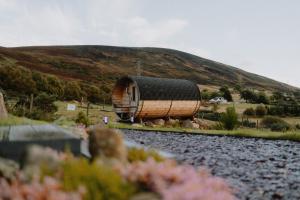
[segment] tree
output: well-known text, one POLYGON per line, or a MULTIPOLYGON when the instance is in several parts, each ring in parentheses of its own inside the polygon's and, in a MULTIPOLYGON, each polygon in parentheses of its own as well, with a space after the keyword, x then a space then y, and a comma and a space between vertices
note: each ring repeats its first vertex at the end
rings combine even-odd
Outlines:
POLYGON ((246 100, 247 104, 249 102, 253 103, 257 102, 257 96, 255 92, 248 89, 244 90, 243 90, 240 95, 241 95, 241 98, 245 100, 246 100))
POLYGON ((49 85, 47 77, 48 76, 38 72, 33 72, 32 75, 32 77, 36 84, 36 87, 38 91, 43 91, 49 93, 49 85))
POLYGON ((52 113, 56 112, 58 108, 57 107, 54 103, 56 100, 56 96, 54 95, 48 95, 47 93, 43 92, 42 91, 34 100, 34 106, 41 110, 45 112, 52 113))
POLYGON ((65 99, 68 100, 80 100, 80 99, 82 95, 81 87, 80 86, 77 82, 73 81, 69 81, 65 83, 67 84, 66 85, 64 91, 65 91, 64 96, 65 99))
POLYGON ((263 104, 269 104, 269 99, 265 93, 263 92, 259 92, 257 96, 257 100, 256 103, 263 104))
POLYGON ((0 66, 0 86, 4 89, 9 90, 16 91, 21 94, 27 94, 36 93, 36 85, 32 78, 32 74, 31 71, 21 67, 15 66, 0 66))
POLYGON ((60 80, 55 76, 48 76, 47 79, 49 86, 49 92, 50 94, 58 96, 59 98, 63 98, 64 92, 64 86, 61 80, 60 80))
POLYGON ((226 86, 222 87, 218 90, 223 94, 221 95, 228 101, 232 102, 233 101, 231 93, 228 87, 226 86))

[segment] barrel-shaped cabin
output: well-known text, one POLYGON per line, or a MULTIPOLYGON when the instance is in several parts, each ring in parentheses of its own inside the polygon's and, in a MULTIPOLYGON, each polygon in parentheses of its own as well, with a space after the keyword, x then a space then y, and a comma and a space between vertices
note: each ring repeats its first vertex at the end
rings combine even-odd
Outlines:
POLYGON ((132 117, 136 119, 163 118, 171 117, 174 118, 182 118, 193 117, 200 107, 201 102, 200 89, 196 84, 188 80, 176 79, 157 78, 141 76, 125 76, 118 80, 112 92, 112 101, 115 112, 122 120, 128 120, 132 117))

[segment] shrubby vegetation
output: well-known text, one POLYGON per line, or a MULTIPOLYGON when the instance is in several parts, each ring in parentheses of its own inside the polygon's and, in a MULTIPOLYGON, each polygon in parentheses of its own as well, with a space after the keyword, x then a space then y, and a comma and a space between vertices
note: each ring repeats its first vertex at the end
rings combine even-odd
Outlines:
POLYGON ((291 129, 291 125, 290 125, 282 119, 278 117, 268 116, 264 118, 263 118, 261 122, 261 125, 262 127, 271 129, 273 131, 287 131, 291 129))
POLYGON ((200 111, 198 114, 199 117, 207 120, 216 121, 220 121, 221 117, 221 114, 217 112, 209 111, 200 111))
POLYGON ((133 147, 133 148, 128 149, 128 155, 127 155, 129 163, 130 162, 141 161, 145 161, 151 158, 158 162, 165 160, 162 156, 159 155, 156 151, 152 150, 146 150, 133 147))
POLYGON ((9 108, 12 113, 17 116, 22 116, 33 119, 40 120, 51 121, 55 118, 54 114, 57 110, 58 109, 56 105, 54 103, 56 99, 56 96, 52 95, 48 95, 47 93, 43 92, 42 92, 35 97, 34 98, 34 103, 31 111, 30 108, 30 100, 28 97, 24 96, 20 96, 16 104, 11 108, 9 108))
POLYGON ((78 81, 72 80, 67 81, 60 79, 56 76, 42 73, 34 71, 34 72, 22 67, 18 66, 0 66, 0 87, 12 95, 18 96, 22 95, 27 96, 34 94, 36 95, 42 92, 44 92, 50 95, 55 95, 58 100, 81 100, 81 98, 85 98, 89 101, 93 103, 97 103, 105 101, 110 103, 110 90, 108 87, 104 86, 99 87, 94 84, 96 83, 86 83, 78 81))
MULTIPOLYGON (((162 159, 158 162, 154 160, 154 154, 141 151, 134 150, 134 156, 125 160, 116 157, 116 156, 107 153, 105 158, 99 154, 92 154, 92 159, 76 158, 70 153, 59 153, 51 149, 36 146, 31 148, 27 151, 22 164, 22 171, 16 167, 10 177, 4 176, 0 168, 0 192, 0 199, 18 199, 23 200, 27 199, 38 200, 50 199, 65 200, 77 200, 84 199, 88 200, 97 199, 101 200, 134 199, 160 199, 164 200, 179 199, 203 199, 218 199, 231 200, 235 199, 233 191, 223 179, 211 175, 208 170, 202 169, 197 169, 188 165, 180 165, 174 160, 162 159)), ((101 144, 95 151, 102 152, 106 152, 107 147, 111 153, 111 148, 120 149, 112 137, 97 137, 93 143, 101 144), (104 144, 111 144, 109 148, 104 144)), ((100 129, 95 129, 92 134, 103 134, 107 136, 108 132, 114 132, 114 130, 100 129)), ((119 133, 114 133, 121 139, 119 133)))
POLYGON ((259 117, 263 117, 267 114, 267 110, 265 106, 261 105, 260 105, 256 107, 255 112, 256 116, 259 117))
POLYGON ((226 109, 226 113, 223 113, 221 116, 221 123, 223 124, 224 128, 228 130, 232 130, 235 129, 238 124, 238 116, 234 107, 229 107, 226 109))
POLYGON ((251 117, 256 115, 256 110, 255 112, 254 108, 251 107, 251 108, 244 109, 246 110, 242 113, 247 116, 251 116, 251 117))
POLYGON ((79 112, 76 119, 75 120, 76 123, 78 124, 82 124, 86 126, 87 127, 90 123, 89 119, 88 118, 85 113, 81 111, 82 112, 79 112))
POLYGON ((256 93, 255 91, 247 89, 240 91, 240 95, 242 99, 246 100, 246 102, 250 103, 265 104, 269 104, 269 99, 265 93, 264 92, 260 92, 256 93))
POLYGON ((206 89, 205 89, 201 92, 201 96, 203 100, 208 100, 212 99, 216 97, 223 97, 228 101, 233 101, 231 93, 228 87, 226 86, 219 88, 219 91, 210 92, 206 89))

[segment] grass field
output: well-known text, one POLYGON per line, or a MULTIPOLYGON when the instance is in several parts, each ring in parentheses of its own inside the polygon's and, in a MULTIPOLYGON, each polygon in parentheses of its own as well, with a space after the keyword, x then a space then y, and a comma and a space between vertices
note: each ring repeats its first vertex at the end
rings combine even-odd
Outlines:
MULTIPOLYGON (((218 112, 225 112, 227 107, 231 107, 234 106, 239 116, 240 120, 242 119, 244 110, 248 108, 253 108, 255 109, 259 104, 241 103, 229 103, 225 104, 220 104, 218 107, 217 113, 218 112)), ((294 126, 298 124, 300 124, 300 117, 282 117, 283 120, 290 124, 294 126)), ((249 120, 255 122, 260 122, 262 118, 253 117, 249 117, 249 120)), ((210 106, 203 109, 207 110, 211 110, 212 108, 212 106, 210 106)))
MULTIPOLYGON (((75 125, 75 120, 77 116, 80 111, 84 112, 86 114, 87 110, 86 105, 81 106, 79 102, 74 101, 70 102, 66 102, 58 101, 54 103, 58 106, 58 110, 55 114, 59 118, 53 123, 64 126, 70 126, 75 125), (74 111, 68 111, 67 108, 67 104, 75 104, 76 106, 76 110, 74 111)), ((116 122, 117 118, 116 114, 112 111, 112 106, 110 105, 106 105, 102 106, 93 104, 90 104, 89 111, 89 120, 90 120, 92 124, 96 124, 101 123, 104 116, 108 116, 111 122, 116 122)))
POLYGON ((32 125, 45 124, 46 122, 41 121, 33 120, 23 117, 18 117, 11 115, 9 115, 9 117, 5 119, 1 119, 0 122, 0 126, 4 126, 17 125, 32 125))

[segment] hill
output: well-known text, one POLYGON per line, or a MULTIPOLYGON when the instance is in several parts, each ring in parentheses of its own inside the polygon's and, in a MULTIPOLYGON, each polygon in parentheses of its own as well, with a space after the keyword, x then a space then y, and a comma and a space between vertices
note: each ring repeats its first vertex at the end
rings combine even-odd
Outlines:
POLYGON ((244 71, 234 67, 176 50, 160 48, 132 48, 124 47, 102 46, 38 46, 34 47, 24 47, 10 48, 0 47, 0 67, 11 66, 26 68, 34 72, 40 72, 44 74, 57 76, 61 80, 68 81, 72 80, 82 83, 91 84, 97 86, 102 86, 108 96, 114 83, 120 76, 136 74, 136 69, 139 62, 142 69, 142 75, 158 77, 189 79, 203 85, 223 85, 234 86, 238 84, 244 87, 252 88, 260 90, 281 91, 294 91, 299 89, 294 87, 268 78, 244 71))

